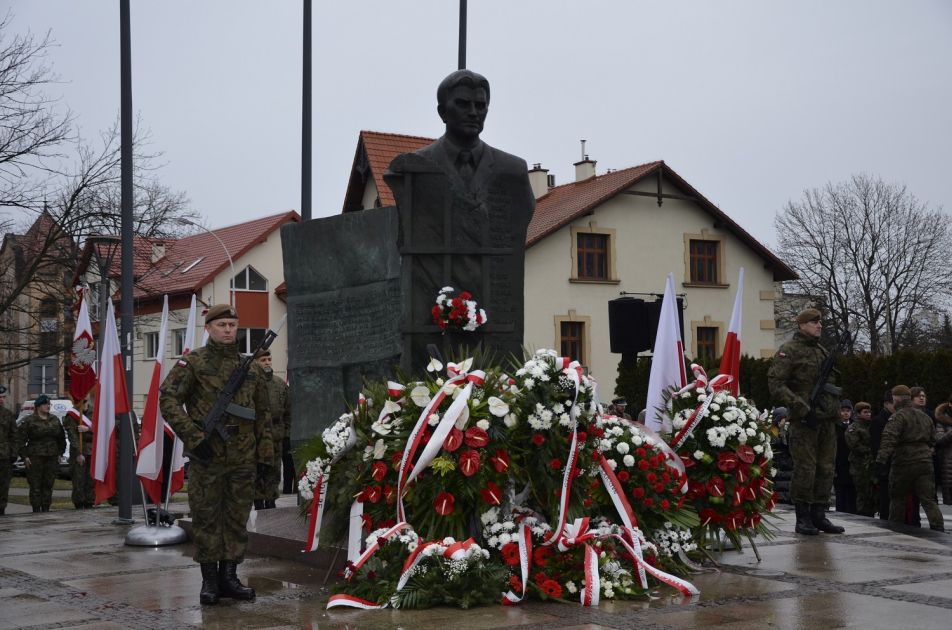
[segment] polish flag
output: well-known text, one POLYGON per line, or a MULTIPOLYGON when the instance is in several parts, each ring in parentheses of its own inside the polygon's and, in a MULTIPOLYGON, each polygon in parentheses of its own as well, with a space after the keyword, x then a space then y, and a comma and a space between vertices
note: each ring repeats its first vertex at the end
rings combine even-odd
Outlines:
POLYGON ((672 388, 679 389, 686 384, 686 378, 682 339, 680 335, 680 323, 674 286, 673 274, 669 273, 667 277, 651 364, 647 397, 645 426, 655 431, 668 432, 672 430, 671 421, 666 412, 665 395, 672 388))
MULTIPOLYGON (((184 468, 185 464, 188 460, 184 453, 184 445, 168 424, 165 424, 165 433, 173 438, 172 455, 170 466, 172 476, 167 496, 174 494, 184 486, 185 473, 184 468)), ((187 322, 182 354, 184 356, 190 352, 194 344, 197 313, 197 306, 196 297, 193 293, 187 322)))
POLYGON ((70 395, 75 404, 83 401, 96 383, 95 365, 96 361, 96 348, 89 316, 87 302, 85 298, 85 291, 80 290, 80 303, 75 332, 71 349, 69 370, 70 380, 70 395))
POLYGON ((95 490, 95 503, 99 504, 116 493, 116 451, 117 429, 116 415, 130 412, 122 358, 112 302, 109 299, 102 343, 102 354, 100 361, 98 386, 96 392, 94 427, 94 437, 91 456, 93 464, 92 468, 95 490))
POLYGON ((728 374, 733 377, 728 386, 731 394, 735 397, 739 395, 739 376, 741 349, 742 305, 744 281, 744 269, 742 266, 739 271, 738 286, 728 332, 718 374, 728 374))
POLYGON ((138 442, 138 456, 136 471, 144 490, 152 502, 157 504, 162 501, 163 467, 165 423, 159 407, 160 388, 163 377, 163 365, 168 323, 168 299, 167 294, 164 299, 156 357, 142 419, 141 433, 138 442))

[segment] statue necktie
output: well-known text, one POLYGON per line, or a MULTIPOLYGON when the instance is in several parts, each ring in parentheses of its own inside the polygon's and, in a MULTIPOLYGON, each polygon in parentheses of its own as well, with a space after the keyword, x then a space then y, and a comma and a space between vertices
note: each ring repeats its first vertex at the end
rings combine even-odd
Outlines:
POLYGON ((475 170, 473 162, 473 154, 468 150, 461 150, 457 159, 457 169, 461 177, 467 184, 471 183, 475 170))

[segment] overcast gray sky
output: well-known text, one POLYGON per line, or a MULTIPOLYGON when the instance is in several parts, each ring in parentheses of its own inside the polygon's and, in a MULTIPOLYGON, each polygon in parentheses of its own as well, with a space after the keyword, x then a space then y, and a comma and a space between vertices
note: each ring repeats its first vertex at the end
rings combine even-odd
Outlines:
MULTIPOLYGON (((789 199, 798 199, 804 190, 863 171, 906 184, 923 202, 952 208, 952 67, 952 3, 948 0, 647 1, 469 0, 468 66, 490 78, 493 98, 483 138, 491 144, 549 168, 560 184, 572 180, 582 137, 599 172, 662 159, 757 238, 775 244, 773 217, 789 199)), ((300 206, 301 0, 136 0, 132 2, 133 104, 167 163, 160 176, 167 185, 185 191, 212 228, 300 206)), ((339 213, 359 129, 437 137, 443 130, 435 109, 435 86, 457 65, 457 0, 314 0, 314 216, 339 213)), ((49 59, 62 81, 53 91, 74 112, 85 136, 93 137, 117 117, 119 97, 118 0, 2 0, 14 15, 13 28, 42 35, 49 29, 57 44, 49 59)))

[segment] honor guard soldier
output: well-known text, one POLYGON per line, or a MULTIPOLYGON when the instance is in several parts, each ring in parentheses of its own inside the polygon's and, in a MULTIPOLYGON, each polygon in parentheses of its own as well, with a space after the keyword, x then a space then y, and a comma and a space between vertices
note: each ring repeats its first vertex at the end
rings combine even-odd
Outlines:
POLYGON ((268 470, 268 476, 258 479, 256 483, 255 502, 256 509, 276 508, 276 500, 280 493, 281 473, 284 453, 290 453, 290 437, 291 415, 289 390, 287 384, 273 373, 271 351, 267 350, 259 354, 256 359, 265 374, 270 394, 270 406, 272 422, 271 429, 275 455, 272 466, 268 470))

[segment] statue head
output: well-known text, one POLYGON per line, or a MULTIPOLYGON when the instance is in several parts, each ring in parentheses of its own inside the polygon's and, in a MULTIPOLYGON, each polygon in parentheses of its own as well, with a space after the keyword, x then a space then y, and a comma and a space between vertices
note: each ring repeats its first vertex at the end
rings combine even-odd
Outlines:
POLYGON ((486 78, 470 70, 454 71, 442 81, 437 90, 438 112, 446 127, 446 135, 456 144, 463 147, 469 147, 475 145, 482 130, 488 109, 490 94, 489 82, 486 78))

